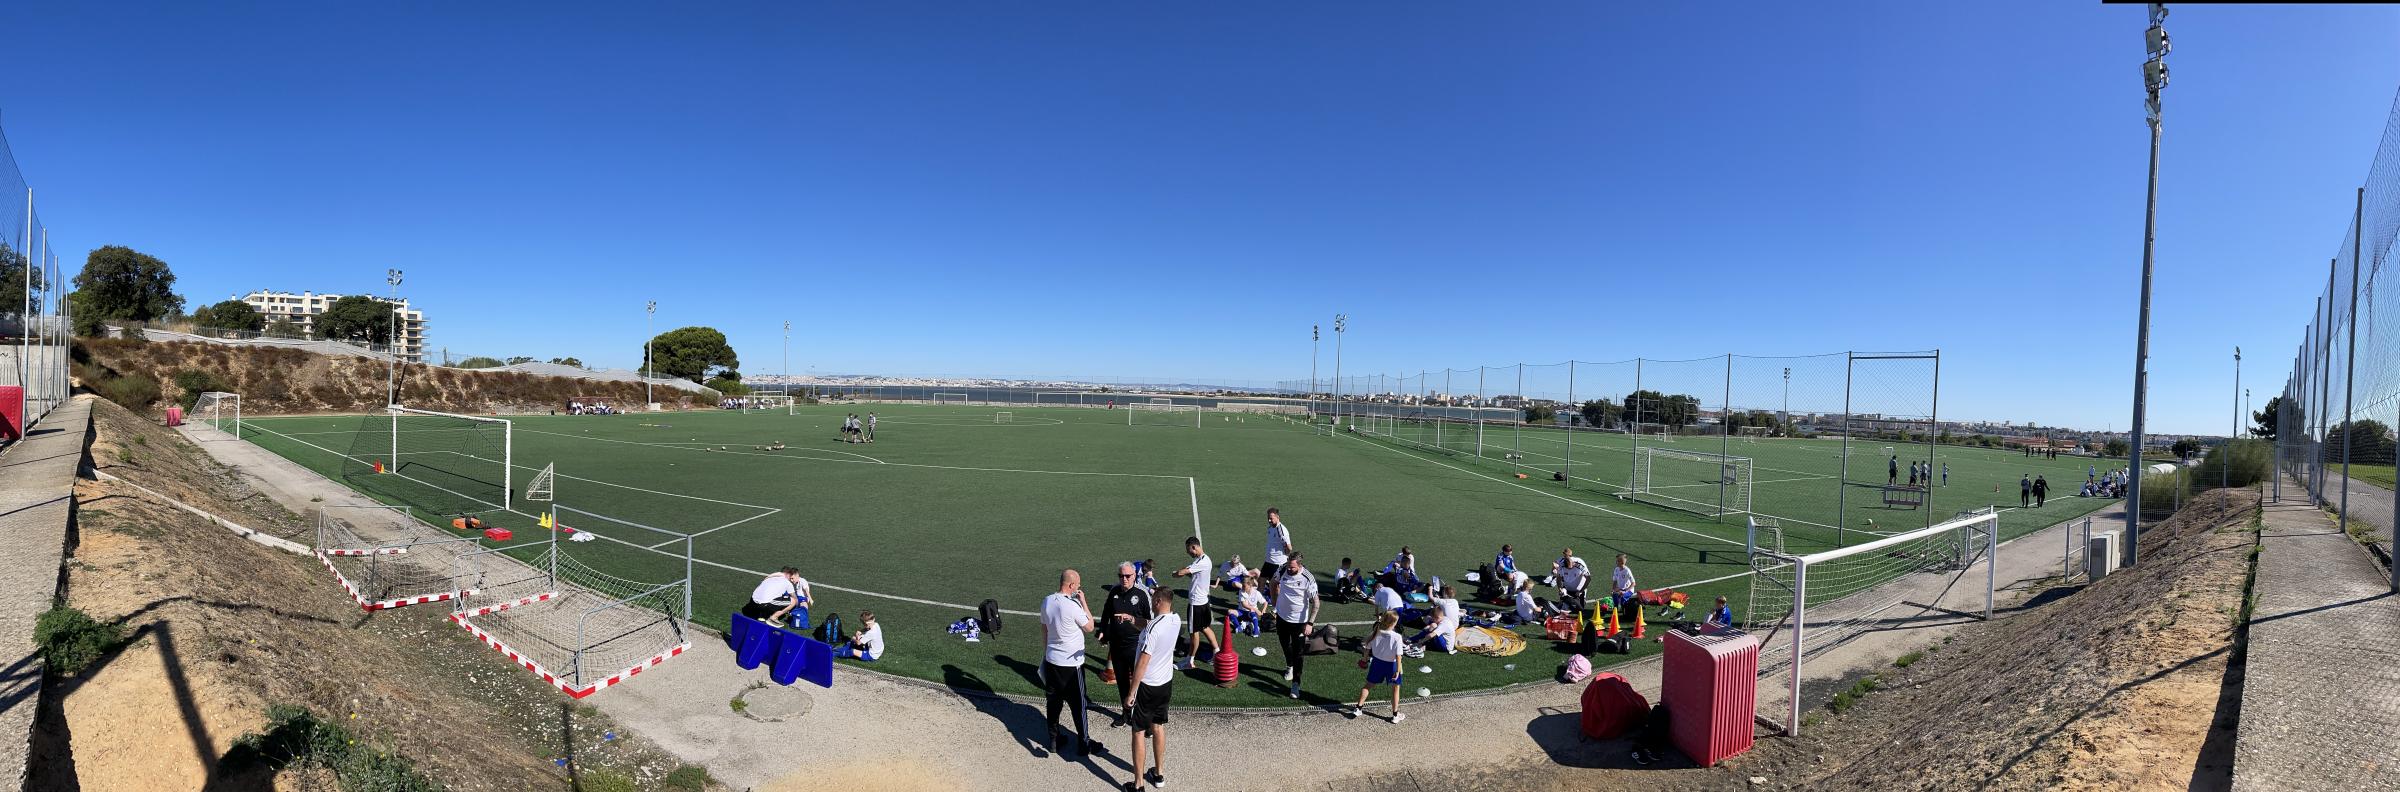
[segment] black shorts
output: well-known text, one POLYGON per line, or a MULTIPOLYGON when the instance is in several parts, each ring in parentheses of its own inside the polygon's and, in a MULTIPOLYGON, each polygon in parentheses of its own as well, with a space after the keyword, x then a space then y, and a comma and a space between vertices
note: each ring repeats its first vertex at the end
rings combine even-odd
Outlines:
POLYGON ((1187 611, 1187 626, 1194 632, 1206 632, 1212 629, 1211 607, 1207 600, 1203 599, 1189 605, 1187 611))
POLYGON ((1154 725, 1163 725, 1169 722, 1168 712, 1170 703, 1172 682, 1160 686, 1139 685, 1135 694, 1134 705, 1128 716, 1130 727, 1137 732, 1145 730, 1154 725))

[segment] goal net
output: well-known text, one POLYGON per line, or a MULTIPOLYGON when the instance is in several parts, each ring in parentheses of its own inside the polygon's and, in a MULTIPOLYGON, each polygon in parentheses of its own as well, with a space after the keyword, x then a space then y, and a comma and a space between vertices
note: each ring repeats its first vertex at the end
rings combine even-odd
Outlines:
POLYGON ((1179 426, 1199 428, 1202 410, 1196 406, 1149 403, 1125 404, 1128 426, 1147 425, 1179 426))
POLYGON ((528 483, 524 495, 524 501, 545 502, 553 501, 555 496, 554 486, 555 476, 554 463, 544 466, 528 483))
POLYGON ((1636 448, 1629 485, 1621 497, 1713 517, 1746 514, 1751 511, 1752 479, 1752 460, 1748 457, 1647 447, 1636 448))
POLYGON ((1896 628, 1922 622, 1933 616, 1990 620, 1997 575, 1990 561, 1997 548, 1998 519, 1993 508, 1986 507, 1945 522, 1859 544, 1807 554, 1788 554, 1766 543, 1780 541, 1781 531, 1769 521, 1752 520, 1749 560, 1752 569, 1746 629, 1760 639, 1759 676, 1763 680, 1782 670, 1787 675, 1783 691, 1763 686, 1758 697, 1759 717, 1796 736, 1800 727, 1801 685, 1806 661, 1868 630, 1896 628), (1956 585, 1980 561, 1986 578, 1982 587, 1956 585))
POLYGON ((794 402, 793 397, 786 395, 767 395, 753 394, 745 397, 743 412, 783 411, 789 413, 794 402))
POLYGON ((458 537, 431 531, 412 519, 405 507, 376 505, 333 505, 318 508, 313 553, 361 610, 374 611, 458 599, 475 595, 484 574, 478 536, 458 537))
POLYGON ((568 695, 579 699, 630 679, 688 650, 693 558, 690 535, 555 505, 547 515, 557 530, 500 561, 513 563, 521 556, 531 556, 512 573, 492 576, 522 579, 505 593, 489 594, 464 604, 450 620, 568 695), (578 544, 572 553, 559 539, 587 536, 600 544, 578 544))
POLYGON ((202 392, 186 420, 205 423, 239 438, 241 419, 241 397, 237 394, 226 392, 202 392))
POLYGON ((968 394, 962 393, 931 393, 933 403, 940 405, 965 405, 968 400, 968 394))
POLYGON ((994 423, 999 424, 1006 424, 1013 423, 1013 413, 1009 411, 999 411, 994 413, 994 423))
POLYGON ((363 418, 343 463, 343 478, 355 488, 437 516, 472 514, 509 510, 513 502, 512 427, 510 420, 439 412, 393 406, 383 415, 363 418))

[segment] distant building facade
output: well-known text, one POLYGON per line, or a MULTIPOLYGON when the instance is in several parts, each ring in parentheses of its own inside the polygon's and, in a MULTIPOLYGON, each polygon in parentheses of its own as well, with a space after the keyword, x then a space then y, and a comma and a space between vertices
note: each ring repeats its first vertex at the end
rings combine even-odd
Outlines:
MULTIPOLYGON (((259 290, 244 296, 241 300, 256 309, 268 323, 286 320, 316 338, 316 319, 346 294, 306 292, 294 293, 259 290)), ((422 311, 412 308, 406 298, 396 301, 371 295, 361 295, 377 301, 395 305, 399 316, 398 336, 395 340, 396 350, 404 362, 421 363, 426 343, 426 320, 422 311)))

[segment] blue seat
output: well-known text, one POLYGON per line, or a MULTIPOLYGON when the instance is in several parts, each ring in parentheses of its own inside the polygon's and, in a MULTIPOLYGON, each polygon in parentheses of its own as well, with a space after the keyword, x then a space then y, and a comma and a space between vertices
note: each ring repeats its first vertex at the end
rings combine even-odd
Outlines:
POLYGON ((832 684, 834 650, 832 646, 802 634, 777 629, 781 636, 772 654, 770 678, 779 685, 789 685, 796 681, 805 679, 821 687, 830 688, 832 684))
POLYGON ((746 616, 737 612, 731 615, 730 641, 733 645, 737 665, 746 670, 755 669, 775 651, 779 630, 770 624, 746 616))

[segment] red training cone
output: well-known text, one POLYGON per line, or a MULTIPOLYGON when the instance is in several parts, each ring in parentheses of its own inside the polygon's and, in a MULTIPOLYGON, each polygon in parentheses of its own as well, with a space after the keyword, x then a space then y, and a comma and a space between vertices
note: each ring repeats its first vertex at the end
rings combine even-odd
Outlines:
POLYGON ((1215 658, 1216 682, 1217 686, 1231 688, 1238 676, 1239 658, 1233 646, 1233 621, 1230 615, 1225 618, 1223 638, 1219 645, 1219 650, 1215 658))

